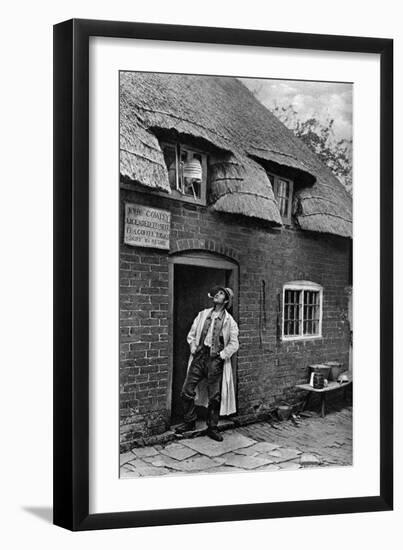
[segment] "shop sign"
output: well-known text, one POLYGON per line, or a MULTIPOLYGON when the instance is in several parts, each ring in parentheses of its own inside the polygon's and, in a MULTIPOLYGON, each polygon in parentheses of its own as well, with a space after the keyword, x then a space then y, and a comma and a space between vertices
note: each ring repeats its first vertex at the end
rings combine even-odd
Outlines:
POLYGON ((169 249, 170 233, 170 212, 163 210, 141 205, 126 203, 125 208, 124 237, 124 243, 129 245, 136 246, 169 249))

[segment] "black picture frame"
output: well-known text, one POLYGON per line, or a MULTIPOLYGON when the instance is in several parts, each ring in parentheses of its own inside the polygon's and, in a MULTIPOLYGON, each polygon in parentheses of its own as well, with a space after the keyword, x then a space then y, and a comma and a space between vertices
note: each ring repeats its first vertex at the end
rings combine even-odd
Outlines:
POLYGON ((225 521, 392 510, 393 504, 393 193, 393 39, 319 35, 249 30, 74 19, 55 25, 54 30, 54 523, 70 530, 82 530, 225 521), (272 503, 264 503, 93 514, 89 513, 89 239, 89 41, 92 36, 286 48, 380 54, 381 63, 380 192, 381 219, 380 228, 381 255, 380 260, 380 371, 380 494, 364 497, 272 503))

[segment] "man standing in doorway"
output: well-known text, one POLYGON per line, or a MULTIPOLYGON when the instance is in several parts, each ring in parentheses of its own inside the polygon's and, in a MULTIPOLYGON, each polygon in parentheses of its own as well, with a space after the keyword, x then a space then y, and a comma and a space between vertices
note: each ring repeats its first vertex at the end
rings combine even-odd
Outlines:
POLYGON ((236 412, 234 387, 233 383, 231 362, 230 358, 239 348, 237 323, 227 310, 232 307, 233 291, 227 287, 215 287, 208 297, 213 298, 214 307, 203 310, 198 314, 193 323, 187 338, 190 348, 190 355, 187 375, 183 385, 181 395, 184 412, 184 423, 176 429, 176 433, 182 433, 195 429, 196 415, 195 399, 197 393, 198 403, 208 405, 207 435, 217 441, 222 441, 223 437, 218 430, 218 423, 219 415, 228 415, 236 412))

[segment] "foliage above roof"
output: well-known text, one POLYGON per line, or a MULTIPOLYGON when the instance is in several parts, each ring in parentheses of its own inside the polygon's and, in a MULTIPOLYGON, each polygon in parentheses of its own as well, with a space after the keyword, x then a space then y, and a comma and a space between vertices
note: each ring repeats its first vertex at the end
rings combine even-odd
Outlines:
POLYGON ((218 185, 214 175, 212 182, 216 181, 213 193, 216 197, 215 209, 239 213, 269 220, 277 225, 282 223, 274 198, 269 179, 259 165, 267 163, 280 169, 293 171, 297 180, 304 182, 304 186, 296 186, 296 195, 299 200, 296 216, 302 229, 336 234, 350 237, 352 230, 352 209, 351 198, 340 182, 306 145, 299 140, 236 78, 127 72, 120 74, 121 92, 121 173, 142 184, 169 191, 168 179, 162 153, 155 135, 156 130, 172 131, 180 135, 201 140, 227 156, 220 169, 228 172, 218 185), (232 156, 235 162, 228 162, 229 152, 232 156))

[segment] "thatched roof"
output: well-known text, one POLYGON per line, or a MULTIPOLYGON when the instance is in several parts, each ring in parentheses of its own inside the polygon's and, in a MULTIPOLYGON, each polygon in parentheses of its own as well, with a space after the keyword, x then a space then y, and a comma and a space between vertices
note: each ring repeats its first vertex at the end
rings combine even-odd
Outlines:
POLYGON ((209 145, 218 153, 211 164, 210 183, 215 210, 237 213, 262 218, 276 224, 281 224, 281 219, 269 180, 263 168, 266 164, 293 172, 295 181, 304 182, 304 186, 295 186, 298 203, 296 217, 302 229, 351 236, 352 214, 351 198, 337 178, 322 164, 314 153, 299 140, 269 111, 265 108, 241 82, 235 78, 127 72, 121 72, 121 173, 140 183, 169 191, 168 176, 161 150, 155 135, 159 131, 175 131, 177 135, 199 140, 209 145))
POLYGON ((146 128, 133 110, 128 106, 125 96, 121 96, 120 124, 120 172, 122 176, 127 176, 132 180, 140 182, 144 185, 171 192, 168 179, 168 175, 163 155, 157 138, 151 133, 146 128))
POLYGON ((258 164, 245 156, 236 157, 230 153, 221 157, 212 157, 209 164, 211 196, 214 202, 213 206, 215 210, 224 212, 241 214, 262 219, 281 225, 282 221, 270 182, 264 169, 258 164))

